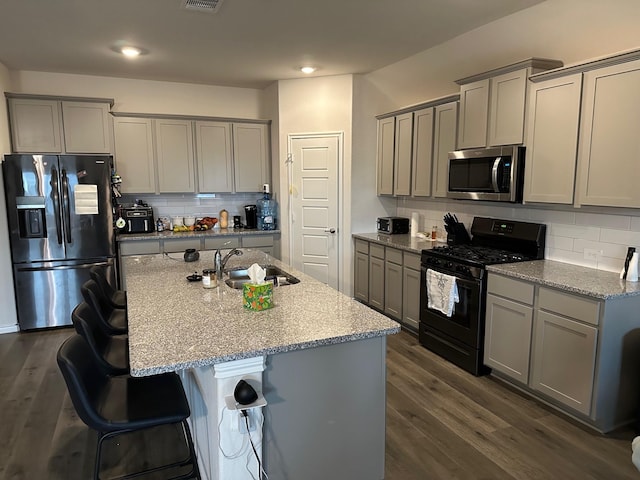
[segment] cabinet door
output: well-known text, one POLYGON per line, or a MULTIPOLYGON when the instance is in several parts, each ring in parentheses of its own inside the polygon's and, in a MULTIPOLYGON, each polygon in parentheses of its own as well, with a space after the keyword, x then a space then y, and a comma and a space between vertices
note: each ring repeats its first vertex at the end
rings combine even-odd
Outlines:
POLYGON ((574 197, 574 184, 576 165, 582 79, 582 73, 545 81, 531 85, 529 96, 527 145, 526 151, 524 197, 524 201, 565 204, 572 204, 574 197))
POLYGON ((264 124, 233 124, 233 150, 235 177, 235 192, 262 192, 263 184, 270 183, 268 126, 264 124))
POLYGON ((110 105, 103 103, 62 101, 62 107, 65 153, 89 154, 93 153, 104 154, 111 153, 110 116, 109 117, 110 105))
POLYGON ((198 169, 198 188, 200 193, 209 192, 213 193, 226 192, 233 192, 233 165, 231 133, 231 124, 226 122, 195 121, 196 154, 198 169))
POLYGON ((150 119, 130 117, 114 117, 115 161, 117 172, 122 178, 121 193, 155 193, 156 189, 153 142, 152 123, 150 119))
POLYGON ((59 101, 54 100, 45 100, 12 98, 8 100, 10 117, 13 152, 18 153, 62 153, 59 101))
POLYGON ((402 320, 403 287, 402 283, 403 277, 403 269, 402 265, 386 261, 385 264, 385 278, 384 313, 398 320, 402 320))
POLYGON ((414 196, 429 196, 431 193, 431 188, 433 148, 433 138, 434 108, 427 108, 414 112, 413 129, 412 176, 412 185, 411 194, 414 196))
POLYGON ((594 377, 597 337, 597 328, 540 310, 536 314, 531 377, 530 387, 586 415, 590 414, 594 377))
POLYGON ((441 105, 435 107, 434 118, 433 162, 433 197, 446 197, 448 185, 448 153, 456 149, 456 143, 458 119, 458 102, 452 102, 441 105))
POLYGON ((523 384, 528 384, 530 348, 532 332, 533 312, 532 307, 520 304, 488 293, 486 307, 486 325, 484 345, 484 363, 523 384))
POLYGON ((394 157, 394 195, 411 195, 411 175, 412 153, 413 125, 413 112, 402 115, 396 116, 395 140, 394 157))
POLYGON ((395 149, 394 145, 395 137, 395 117, 378 120, 377 147, 377 195, 392 195, 394 184, 394 153, 395 149))
POLYGON ((494 77, 490 81, 491 90, 490 95, 488 139, 489 146, 523 144, 524 128, 524 117, 526 88, 529 69, 522 69, 494 77))
POLYGON ((382 259, 369 256, 369 305, 383 311, 385 304, 385 261, 382 259))
POLYGON ((579 156, 580 182, 578 203, 585 205, 593 205, 627 207, 640 207, 640 189, 638 183, 640 176, 640 163, 637 156, 640 151, 640 138, 638 126, 640 119, 640 60, 621 64, 584 73, 584 106, 580 134, 580 152, 579 156))
POLYGON ((159 119, 154 120, 156 139, 158 185, 160 193, 172 193, 195 192, 192 122, 187 120, 159 119))
POLYGON ((402 292, 403 296, 402 313, 402 322, 413 330, 418 331, 419 327, 420 301, 420 271, 404 266, 403 271, 402 292))
POLYGON ((361 252, 356 252, 355 258, 354 275, 354 294, 355 298, 363 302, 369 302, 369 255, 361 252))
POLYGON ((458 148, 462 149, 466 148, 485 147, 487 139, 487 130, 489 99, 489 90, 490 80, 486 79, 460 86, 460 113, 458 135, 458 148))

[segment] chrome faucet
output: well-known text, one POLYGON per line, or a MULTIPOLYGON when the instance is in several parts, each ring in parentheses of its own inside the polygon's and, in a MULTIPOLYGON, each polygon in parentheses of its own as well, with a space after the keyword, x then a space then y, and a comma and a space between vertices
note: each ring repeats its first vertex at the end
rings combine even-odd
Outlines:
POLYGON ((222 279, 223 274, 226 264, 231 256, 238 255, 238 256, 243 254, 243 252, 237 248, 233 248, 223 257, 222 257, 220 249, 217 249, 215 253, 214 258, 215 269, 218 279, 222 279))

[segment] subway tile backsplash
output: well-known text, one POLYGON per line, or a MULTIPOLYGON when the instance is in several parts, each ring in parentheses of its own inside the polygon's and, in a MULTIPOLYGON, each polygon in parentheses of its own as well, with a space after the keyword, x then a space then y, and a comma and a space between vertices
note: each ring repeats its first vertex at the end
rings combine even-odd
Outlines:
POLYGON ((261 194, 254 193, 250 194, 223 194, 207 195, 185 194, 139 195, 125 195, 117 202, 121 204, 133 203, 138 199, 145 202, 153 208, 155 217, 166 217, 192 215, 196 217, 219 217, 220 210, 224 209, 228 211, 230 220, 235 215, 240 215, 244 221, 244 205, 256 204, 257 199, 263 198, 261 194))
POLYGON ((618 213, 599 213, 539 208, 535 208, 524 205, 513 206, 500 204, 494 205, 483 203, 434 200, 429 201, 406 198, 398 201, 398 216, 411 217, 412 212, 418 212, 420 216, 420 230, 429 232, 432 225, 436 225, 444 231, 443 216, 448 212, 456 214, 469 230, 474 216, 481 216, 543 223, 547 225, 547 232, 545 258, 562 262, 575 264, 608 271, 619 272, 623 265, 628 245, 640 249, 640 211, 625 210, 624 214, 618 213))

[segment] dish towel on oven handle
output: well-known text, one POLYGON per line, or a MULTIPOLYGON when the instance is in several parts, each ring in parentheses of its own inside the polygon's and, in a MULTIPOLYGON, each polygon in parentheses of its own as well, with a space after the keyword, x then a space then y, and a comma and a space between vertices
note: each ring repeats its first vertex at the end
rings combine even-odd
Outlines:
POLYGON ((459 300, 456 278, 452 276, 429 269, 427 271, 426 285, 428 302, 428 308, 437 310, 451 318, 453 312, 454 306, 459 300))

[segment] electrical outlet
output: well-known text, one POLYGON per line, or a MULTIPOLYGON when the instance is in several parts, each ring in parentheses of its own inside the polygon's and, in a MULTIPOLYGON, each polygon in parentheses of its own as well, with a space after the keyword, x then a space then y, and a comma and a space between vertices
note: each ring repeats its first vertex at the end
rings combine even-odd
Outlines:
MULTIPOLYGON (((245 417, 242 412, 238 411, 238 431, 242 434, 247 434, 247 426, 246 422, 245 417)), ((249 432, 255 431, 255 421, 252 414, 251 410, 247 410, 247 417, 249 428, 249 432)))
POLYGON ((603 254, 603 250, 599 250, 586 248, 584 250, 584 259, 597 261, 603 254))

